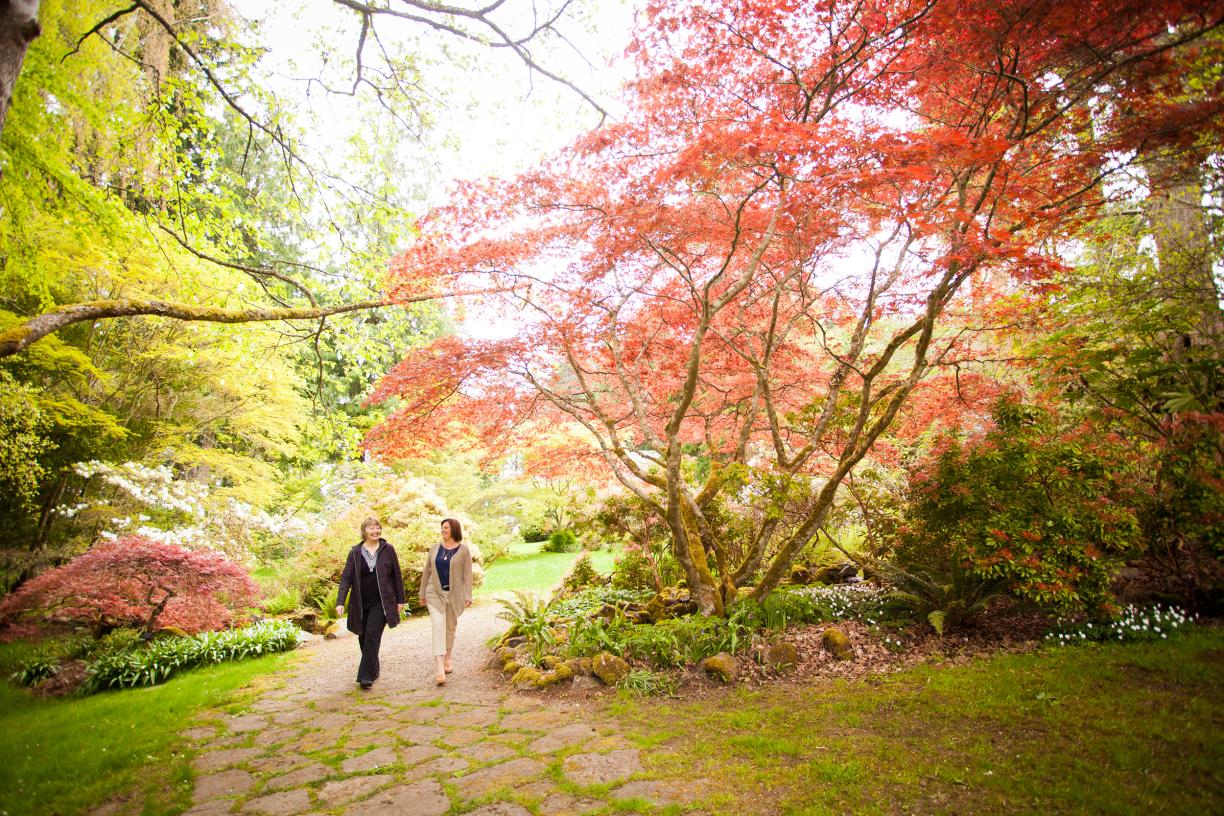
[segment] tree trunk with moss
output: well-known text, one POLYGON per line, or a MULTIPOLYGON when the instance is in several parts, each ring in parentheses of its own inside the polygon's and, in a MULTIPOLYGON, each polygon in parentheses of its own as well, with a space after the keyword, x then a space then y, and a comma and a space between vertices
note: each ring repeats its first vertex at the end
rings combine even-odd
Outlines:
POLYGON ((41 32, 38 20, 39 0, 0 0, 0 133, 2 133, 16 82, 21 70, 29 45, 41 32))

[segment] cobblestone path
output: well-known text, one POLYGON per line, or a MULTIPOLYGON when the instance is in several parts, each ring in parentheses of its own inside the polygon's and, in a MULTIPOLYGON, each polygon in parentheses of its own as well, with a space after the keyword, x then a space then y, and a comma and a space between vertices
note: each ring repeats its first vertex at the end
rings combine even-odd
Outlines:
POLYGON ((224 814, 386 816, 559 816, 563 814, 652 813, 659 809, 690 811, 688 803, 701 797, 702 783, 650 780, 637 747, 625 740, 607 720, 598 720, 583 702, 542 699, 509 691, 496 673, 482 668, 488 655, 482 644, 505 624, 496 618, 497 606, 486 600, 460 618, 453 672, 444 688, 434 686, 428 619, 414 618, 387 632, 383 641, 381 679, 367 692, 354 684, 359 649, 353 637, 314 642, 288 675, 272 678, 277 685, 258 695, 245 714, 210 713, 186 733, 196 749, 193 816, 224 814))

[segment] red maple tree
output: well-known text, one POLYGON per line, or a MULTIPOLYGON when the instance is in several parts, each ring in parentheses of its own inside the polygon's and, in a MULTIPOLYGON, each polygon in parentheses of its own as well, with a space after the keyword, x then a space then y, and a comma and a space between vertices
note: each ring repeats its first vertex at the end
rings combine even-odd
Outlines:
POLYGON ((194 551, 136 536, 125 536, 114 541, 100 543, 66 564, 31 579, 0 602, 0 622, 11 627, 51 620, 87 622, 97 635, 117 626, 133 626, 149 631, 162 627, 175 627, 191 633, 222 628, 231 623, 240 611, 254 605, 261 595, 258 587, 243 567, 212 551, 194 551))
POLYGON ((520 178, 472 183, 423 221, 420 241, 392 264, 395 296, 478 283, 512 288, 483 305, 519 328, 509 340, 485 341, 447 337, 413 352, 381 381, 374 400, 400 397, 402 405, 368 440, 373 449, 404 454, 442 443, 460 427, 479 431, 489 445, 529 445, 542 429, 564 423, 583 431, 610 472, 667 520, 677 558, 703 611, 715 614, 750 581, 758 598, 773 589, 824 522, 840 485, 899 418, 922 381, 971 349, 948 315, 970 315, 1006 282, 1014 289, 1038 285, 1061 264, 1048 248, 1091 216, 1104 200, 1102 179, 1153 144, 1192 146, 1205 129, 1219 129, 1221 96, 1214 86, 1191 98, 1182 91, 1175 57, 1186 48, 1218 48, 1224 3, 1074 0, 705 1, 651 6, 630 50, 640 64, 624 119, 590 133, 520 178), (706 513, 728 496, 787 512, 761 512, 751 534, 732 540, 706 513))

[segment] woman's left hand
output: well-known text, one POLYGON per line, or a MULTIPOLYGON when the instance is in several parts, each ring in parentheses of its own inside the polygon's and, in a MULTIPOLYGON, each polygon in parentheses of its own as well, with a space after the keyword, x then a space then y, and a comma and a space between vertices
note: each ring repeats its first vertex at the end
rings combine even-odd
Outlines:
POLYGON ((397 617, 402 617, 405 608, 405 604, 397 604, 397 617))
POLYGON ((464 607, 467 608, 472 606, 472 600, 468 600, 464 602, 464 607))

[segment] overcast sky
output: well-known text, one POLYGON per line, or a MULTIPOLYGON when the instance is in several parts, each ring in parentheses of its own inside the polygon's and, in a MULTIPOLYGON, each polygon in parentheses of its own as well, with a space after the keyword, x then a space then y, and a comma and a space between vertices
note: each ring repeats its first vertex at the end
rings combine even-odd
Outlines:
MULTIPOLYGON (((430 176, 430 204, 440 203, 447 180, 511 174, 530 165, 539 155, 566 143, 598 122, 598 114, 573 91, 529 70, 507 50, 469 46, 449 36, 397 20, 379 20, 379 32, 388 48, 415 55, 423 62, 428 108, 435 121, 420 139, 403 133, 402 151, 418 169, 430 176)), ((257 42, 269 50, 261 65, 280 100, 312 117, 311 148, 323 157, 344 149, 349 134, 374 114, 375 106, 369 93, 357 100, 324 92, 305 78, 327 76, 331 85, 349 88, 353 74, 349 65, 359 38, 359 17, 328 0, 243 0, 238 6, 244 18, 258 23, 257 42)), ((543 65, 575 83, 606 107, 615 109, 616 90, 627 74, 623 55, 632 24, 631 0, 579 0, 570 8, 574 16, 560 26, 574 48, 558 43, 536 56, 543 65)), ((508 0, 497 12, 497 22, 508 32, 524 32, 533 7, 530 0, 508 0)))

